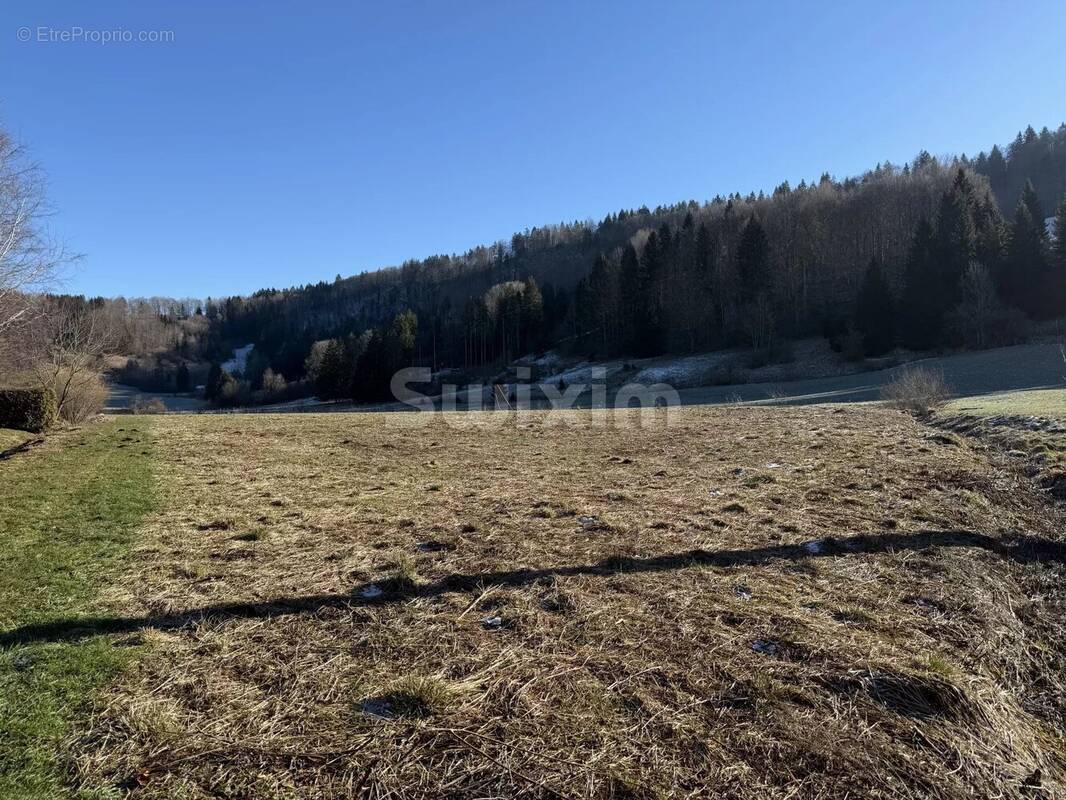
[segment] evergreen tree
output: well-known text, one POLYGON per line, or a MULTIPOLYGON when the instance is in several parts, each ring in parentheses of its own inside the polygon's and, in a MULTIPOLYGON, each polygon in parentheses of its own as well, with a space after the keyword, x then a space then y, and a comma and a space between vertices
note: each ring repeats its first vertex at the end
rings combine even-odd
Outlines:
POLYGON ((606 357, 617 351, 621 343, 615 340, 615 329, 614 308, 616 301, 611 267, 606 257, 601 252, 595 260, 590 274, 579 283, 577 290, 577 301, 580 317, 579 335, 587 335, 589 347, 594 349, 599 347, 598 356, 606 357))
POLYGON ((741 235, 736 254, 737 272, 740 280, 742 300, 751 301, 769 288, 769 245, 766 233, 758 218, 753 215, 746 224, 741 235))
POLYGON ((1050 270, 1049 274, 1051 287, 1049 294, 1051 305, 1049 317, 1057 318, 1066 315, 1066 196, 1057 208, 1055 219, 1055 237, 1051 250, 1050 270))
POLYGON ((940 284, 935 253, 935 233, 928 219, 923 216, 919 221, 907 258, 901 314, 904 321, 903 342, 908 348, 919 350, 931 349, 939 344, 943 317, 943 305, 938 298, 940 284))
POLYGON ((1005 233, 1003 220, 994 197, 986 195, 974 204, 974 217, 976 241, 976 260, 992 275, 998 275, 1002 269, 1005 247, 1005 233))
POLYGON ((642 292, 641 269, 640 260, 632 243, 628 243, 623 251, 620 270, 620 286, 622 305, 622 312, 621 316, 623 349, 628 352, 636 352, 638 348, 637 320, 642 317, 647 299, 642 292))
POLYGON ((867 268, 857 301, 855 327, 862 337, 864 354, 868 356, 878 356, 890 351, 895 345, 895 318, 894 299, 889 285, 878 262, 874 259, 867 268))
POLYGON ((544 302, 542 293, 536 280, 528 276, 523 283, 521 298, 522 339, 521 343, 526 351, 535 352, 541 347, 544 310, 544 302))
POLYGON ((638 284, 641 298, 636 307, 636 316, 634 320, 635 340, 634 354, 645 357, 661 354, 663 341, 661 285, 665 256, 663 249, 663 240, 653 231, 648 237, 639 261, 638 284))
POLYGON ((1031 180, 1027 180, 1022 190, 1021 198, 1021 202, 1025 204, 1033 220, 1039 223, 1042 234, 1045 230, 1044 225, 1045 215, 1042 204, 1031 180))
POLYGON ((943 195, 938 212, 935 245, 935 253, 939 274, 939 285, 936 296, 943 314, 958 301, 960 279, 971 262, 976 259, 977 252, 973 202, 973 187, 964 170, 960 167, 950 190, 943 195))
POLYGON ((190 372, 186 364, 182 363, 177 369, 175 382, 176 386, 176 391, 180 393, 185 393, 191 391, 192 387, 190 372))
POLYGON ((1039 201, 1031 184, 1027 183, 1016 209, 1010 233, 1006 257, 1001 277, 1000 291, 1003 301, 1018 308, 1031 317, 1042 317, 1050 312, 1047 295, 1050 273, 1047 261, 1047 238, 1039 201))
POLYGON ((988 157, 986 170, 992 190, 999 196, 1007 187, 1007 164, 998 145, 994 145, 988 157))
POLYGON ((348 388, 350 381, 350 366, 346 357, 346 349, 344 343, 337 338, 329 341, 322 353, 315 382, 315 390, 318 397, 324 400, 331 400, 344 399, 348 397, 348 388))
POLYGON ((212 362, 209 368, 208 374, 205 386, 205 398, 209 400, 214 400, 218 395, 224 381, 223 377, 225 374, 220 365, 216 362, 212 362))
POLYGON ((417 339, 418 323, 418 318, 414 311, 406 310, 396 315, 393 321, 392 331, 397 340, 401 357, 405 361, 410 360, 417 339))
POLYGON ((388 348, 383 334, 376 329, 371 332, 365 347, 356 364, 351 379, 348 395, 357 402, 375 402, 389 399, 387 392, 388 380, 386 376, 388 370, 386 364, 388 348))

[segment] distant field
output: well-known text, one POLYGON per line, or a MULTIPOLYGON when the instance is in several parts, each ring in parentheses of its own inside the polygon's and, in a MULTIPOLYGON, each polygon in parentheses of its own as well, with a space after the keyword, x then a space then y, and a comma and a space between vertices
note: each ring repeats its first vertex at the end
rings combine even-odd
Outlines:
POLYGON ((884 386, 895 378, 901 370, 919 366, 942 374, 954 396, 965 398, 997 392, 1016 392, 1051 388, 1066 389, 1066 365, 1059 344, 1042 343, 1007 347, 928 358, 888 369, 831 377, 767 383, 703 387, 681 390, 681 401, 686 404, 711 404, 739 402, 773 405, 801 405, 827 403, 859 403, 879 400, 884 386))
POLYGON ((148 402, 156 400, 161 401, 168 411, 198 411, 208 407, 208 403, 201 398, 186 394, 147 392, 140 390, 135 387, 119 384, 110 384, 106 410, 116 412, 128 410, 135 399, 139 399, 143 402, 148 402))
MULTIPOLYGON (((706 797, 1016 797, 1037 783, 1050 797, 1066 789, 1062 517, 1022 472, 969 439, 922 426, 903 414, 874 407, 681 408, 669 428, 606 427, 602 412, 576 412, 569 426, 549 426, 542 415, 458 415, 413 428, 414 415, 353 414, 170 416, 146 419, 161 505, 141 523, 132 552, 97 601, 97 618, 8 620, 0 644, 8 654, 82 640, 147 643, 139 660, 97 696, 95 716, 77 716, 63 746, 75 782, 135 792, 137 797, 706 797)), ((0 462, 0 482, 28 463, 0 462)))
POLYGON ((1043 417, 1066 420, 1066 389, 1048 389, 998 393, 956 400, 949 404, 946 410, 951 413, 970 414, 981 416, 1019 415, 1043 417))

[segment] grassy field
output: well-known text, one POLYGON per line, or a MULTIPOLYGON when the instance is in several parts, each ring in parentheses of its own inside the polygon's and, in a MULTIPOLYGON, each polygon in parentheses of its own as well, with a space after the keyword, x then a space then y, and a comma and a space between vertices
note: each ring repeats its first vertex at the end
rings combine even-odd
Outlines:
MULTIPOLYGON (((61 745, 72 785, 146 798, 527 797, 1050 797, 1066 789, 1062 514, 1024 472, 982 442, 920 425, 905 414, 873 407, 681 408, 668 428, 591 425, 603 412, 577 413, 569 426, 552 426, 540 415, 469 415, 411 428, 417 415, 360 414, 157 417, 151 422, 153 474, 166 495, 139 526, 131 554, 115 561, 123 546, 107 546, 107 560, 122 567, 96 602, 107 605, 94 622, 81 617, 97 579, 80 582, 68 607, 8 614, 0 638, 6 664, 26 648, 60 652, 147 640, 135 663, 111 677, 90 718, 77 714, 61 745), (477 419, 507 422, 490 430, 468 424, 477 419)), ((74 440, 17 465, 17 473, 86 458, 74 440)), ((134 455, 102 446, 138 420, 125 417, 96 439, 112 459, 134 455)), ((87 552, 69 543, 46 559, 76 560, 87 552)), ((45 531, 59 512, 37 510, 45 531)))
POLYGON ((1066 389, 999 393, 954 400, 936 414, 937 425, 990 444, 1014 457, 1025 461, 1027 470, 1053 497, 1066 502, 1066 389))
POLYGON ((967 414, 985 417, 998 416, 1034 416, 1066 421, 1066 389, 1047 389, 1013 392, 1006 392, 959 399, 949 403, 945 411, 952 414, 967 414))
MULTIPOLYGON (((81 431, 62 434, 43 448, 12 458, 0 467, 0 631, 63 620, 65 625, 101 610, 95 601, 101 587, 115 576, 133 530, 152 506, 151 449, 144 420, 127 419, 124 423, 110 422, 81 431)), ((0 654, 0 798, 62 797, 69 766, 58 757, 73 722, 84 721, 96 689, 113 680, 127 659, 127 649, 113 637, 87 636, 68 642, 7 641, 0 654)), ((9 432, 12 446, 32 437, 9 432)))
POLYGON ((0 428, 0 452, 1 452, 17 447, 34 438, 33 435, 22 431, 0 428))

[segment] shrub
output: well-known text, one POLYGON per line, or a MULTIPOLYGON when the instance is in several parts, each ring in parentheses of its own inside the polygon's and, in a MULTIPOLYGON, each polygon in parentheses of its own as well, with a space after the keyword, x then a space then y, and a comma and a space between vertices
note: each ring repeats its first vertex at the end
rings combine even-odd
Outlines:
POLYGON ((263 373, 261 385, 262 391, 270 398, 280 395, 286 391, 288 385, 283 375, 276 373, 269 367, 263 373))
POLYGON ((943 377, 942 373, 921 367, 905 369, 893 380, 882 388, 882 398, 894 407, 920 414, 924 414, 944 403, 950 395, 950 390, 943 377))
POLYGON ((248 383, 239 381, 224 371, 223 376, 218 388, 218 392, 213 401, 221 407, 235 407, 241 405, 248 392, 248 383))
POLYGON ((164 402, 158 398, 147 399, 139 395, 130 400, 130 411, 134 414, 160 414, 166 412, 166 406, 164 402))
POLYGON ((57 384, 62 387, 62 392, 57 394, 61 397, 58 410, 60 417, 68 423, 80 424, 98 415, 103 409, 108 397, 108 389, 101 375, 94 372, 83 372, 68 376, 65 372, 61 372, 57 379, 57 384))
POLYGON ((36 388, 0 390, 0 428, 10 428, 37 433, 45 430, 55 424, 58 417, 58 407, 55 395, 50 389, 36 388))

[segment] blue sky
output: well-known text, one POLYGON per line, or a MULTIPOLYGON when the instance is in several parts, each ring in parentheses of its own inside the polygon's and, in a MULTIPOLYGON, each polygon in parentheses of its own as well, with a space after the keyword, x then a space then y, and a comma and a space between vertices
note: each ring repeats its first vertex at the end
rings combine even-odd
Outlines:
POLYGON ((1066 4, 1059 2, 1000 3, 520 2, 274 2, 41 1, 5 4, 0 13, 0 123, 26 144, 49 174, 54 233, 85 256, 66 288, 89 294, 213 296, 312 282, 509 237, 514 230, 548 222, 600 217, 612 210, 772 187, 782 180, 857 173, 885 159, 903 163, 924 147, 936 154, 974 152, 1008 140, 1025 124, 1056 126, 1066 119, 1066 4), (38 41, 77 27, 87 31, 171 31, 172 42, 154 43, 38 41), (30 28, 30 41, 18 41, 21 27, 30 28))

